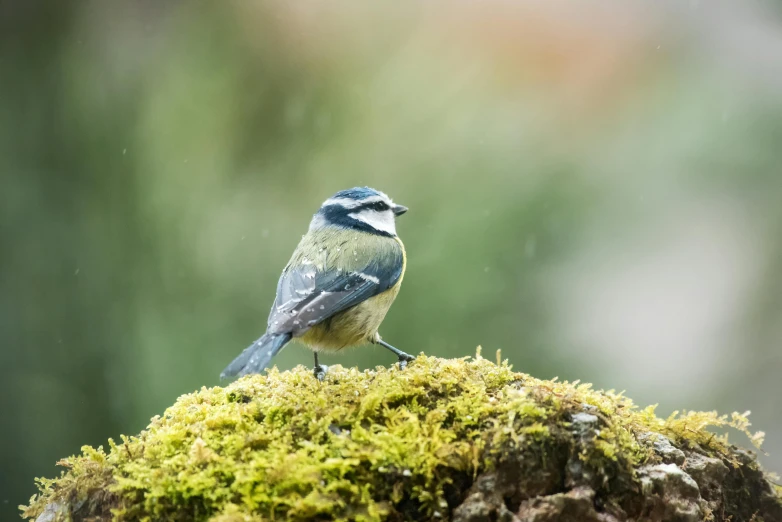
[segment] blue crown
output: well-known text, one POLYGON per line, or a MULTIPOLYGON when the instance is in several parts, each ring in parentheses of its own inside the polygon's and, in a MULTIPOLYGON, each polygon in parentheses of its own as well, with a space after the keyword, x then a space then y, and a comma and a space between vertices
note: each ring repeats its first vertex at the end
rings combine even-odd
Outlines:
POLYGON ((376 196, 380 195, 380 193, 374 189, 367 187, 356 187, 341 191, 332 196, 333 199, 342 198, 357 200, 362 200, 369 197, 376 196))

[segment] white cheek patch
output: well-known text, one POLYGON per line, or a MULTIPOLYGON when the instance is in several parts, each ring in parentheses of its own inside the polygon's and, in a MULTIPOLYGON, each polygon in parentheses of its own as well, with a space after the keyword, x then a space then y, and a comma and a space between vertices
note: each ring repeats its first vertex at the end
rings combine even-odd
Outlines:
POLYGON ((389 210, 381 212, 369 209, 366 209, 356 213, 350 213, 349 216, 368 225, 376 230, 396 236, 395 221, 395 217, 392 211, 389 210))

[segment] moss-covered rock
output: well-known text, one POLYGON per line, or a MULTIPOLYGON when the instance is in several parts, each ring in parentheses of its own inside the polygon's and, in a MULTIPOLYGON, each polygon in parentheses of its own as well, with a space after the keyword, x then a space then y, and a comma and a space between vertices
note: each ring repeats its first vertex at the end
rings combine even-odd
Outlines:
POLYGON ((161 416, 156 416, 140 435, 110 442, 108 451, 84 447, 82 454, 61 461, 69 469, 55 480, 40 480, 40 492, 23 511, 24 518, 46 522, 83 520, 253 522, 267 520, 336 520, 573 521, 676 520, 782 521, 782 500, 751 454, 736 448, 707 428, 730 426, 744 432, 759 444, 762 434, 750 435, 746 415, 720 416, 714 413, 677 413, 664 420, 655 416, 653 407, 640 409, 620 393, 594 391, 586 384, 538 380, 477 356, 471 359, 446 360, 421 356, 405 370, 379 368, 365 372, 333 366, 322 384, 305 367, 244 378, 226 387, 205 388, 181 397, 161 416))

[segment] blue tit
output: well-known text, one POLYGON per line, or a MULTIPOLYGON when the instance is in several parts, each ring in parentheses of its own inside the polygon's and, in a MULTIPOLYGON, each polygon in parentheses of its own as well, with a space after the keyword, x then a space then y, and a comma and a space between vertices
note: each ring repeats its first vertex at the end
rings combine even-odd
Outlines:
POLYGON ((323 379, 327 368, 318 362, 318 352, 338 352, 353 346, 369 343, 379 344, 391 351, 398 357, 401 368, 414 358, 382 340, 377 331, 399 291, 406 266, 405 248, 396 231, 396 218, 408 211, 406 207, 396 204, 384 193, 367 187, 340 191, 325 201, 312 219, 308 232, 304 235, 279 279, 275 300, 270 313, 265 334, 242 352, 221 374, 223 378, 261 372, 270 364, 271 360, 291 339, 297 339, 314 351, 314 373, 319 380, 323 379))

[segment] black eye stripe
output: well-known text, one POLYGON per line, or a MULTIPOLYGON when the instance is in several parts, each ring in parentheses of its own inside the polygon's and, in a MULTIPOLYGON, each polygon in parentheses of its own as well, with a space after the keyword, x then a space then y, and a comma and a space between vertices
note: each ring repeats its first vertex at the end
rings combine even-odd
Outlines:
POLYGON ((390 206, 386 203, 382 201, 368 203, 360 205, 357 209, 350 209, 354 212, 364 210, 372 210, 382 212, 390 209, 390 206))

